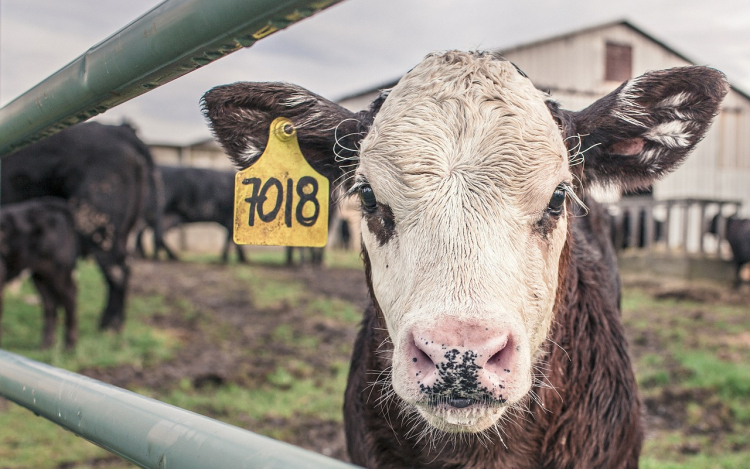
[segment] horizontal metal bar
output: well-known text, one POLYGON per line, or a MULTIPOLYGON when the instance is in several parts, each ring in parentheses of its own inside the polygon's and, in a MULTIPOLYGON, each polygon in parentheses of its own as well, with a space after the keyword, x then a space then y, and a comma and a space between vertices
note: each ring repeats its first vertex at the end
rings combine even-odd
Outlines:
POLYGON ((343 0, 167 0, 92 48, 63 68, 0 109, 0 156, 6 156, 26 145, 81 121, 85 120, 194 70, 243 47, 249 47, 257 40, 343 0))
POLYGON ((143 468, 153 469, 260 468, 270 469, 307 468, 350 468, 354 466, 283 443, 86 377, 41 363, 0 349, 0 395, 143 468))

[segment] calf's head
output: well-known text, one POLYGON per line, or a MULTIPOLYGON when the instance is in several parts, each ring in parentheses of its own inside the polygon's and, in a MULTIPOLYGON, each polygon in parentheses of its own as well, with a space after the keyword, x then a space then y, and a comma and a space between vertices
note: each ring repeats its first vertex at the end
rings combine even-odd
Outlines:
POLYGON ((702 67, 688 67, 650 73, 629 81, 582 112, 564 112, 511 63, 490 53, 448 52, 429 56, 363 112, 352 113, 297 86, 268 83, 238 83, 214 88, 203 97, 204 111, 223 146, 239 168, 247 168, 263 151, 272 119, 283 115, 295 123, 303 152, 314 166, 333 180, 341 176, 349 192, 361 194, 363 249, 369 266, 372 294, 392 342, 392 385, 397 396, 435 428, 451 432, 479 432, 495 424, 508 407, 525 399, 533 384, 533 366, 543 348, 554 317, 559 279, 563 277, 571 207, 588 181, 631 188, 644 186, 679 163, 702 137, 728 88, 721 72, 702 67))

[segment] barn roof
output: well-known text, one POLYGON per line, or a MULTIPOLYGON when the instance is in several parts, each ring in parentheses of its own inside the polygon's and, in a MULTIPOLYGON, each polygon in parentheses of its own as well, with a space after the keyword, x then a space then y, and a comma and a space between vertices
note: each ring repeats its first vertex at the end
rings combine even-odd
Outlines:
MULTIPOLYGON (((501 53, 509 53, 567 39, 585 33, 592 32, 616 26, 624 26, 641 35, 665 50, 673 54, 683 60, 691 64, 696 64, 696 62, 657 38, 627 20, 622 19, 576 30, 530 42, 508 47, 496 49, 501 53)), ((397 84, 399 78, 387 81, 381 85, 347 95, 337 100, 342 101, 363 96, 377 90, 391 88, 397 84)), ((746 99, 750 100, 750 95, 730 84, 732 89, 746 99)))

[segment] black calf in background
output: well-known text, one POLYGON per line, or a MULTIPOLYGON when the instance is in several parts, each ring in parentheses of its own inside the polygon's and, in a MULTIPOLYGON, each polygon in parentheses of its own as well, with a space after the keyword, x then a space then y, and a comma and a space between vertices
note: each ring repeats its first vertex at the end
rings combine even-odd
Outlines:
POLYGON ((51 197, 45 197, 2 207, 0 211, 0 321, 2 317, 2 292, 7 282, 14 279, 25 269, 29 269, 33 281, 41 297, 44 314, 42 341, 42 348, 50 347, 54 342, 58 308, 63 307, 65 314, 65 348, 73 348, 77 340, 76 295, 77 289, 73 274, 78 254, 78 236, 75 230, 74 219, 65 200, 51 197))
POLYGON ((100 320, 100 328, 120 330, 125 322, 124 308, 130 271, 126 262, 126 245, 128 237, 143 208, 147 185, 157 194, 160 189, 155 177, 152 157, 146 145, 137 137, 134 129, 130 125, 111 126, 88 122, 73 126, 10 155, 2 161, 1 204, 5 205, 45 196, 61 197, 68 200, 81 241, 82 255, 92 254, 101 268, 108 287, 108 299, 100 320))

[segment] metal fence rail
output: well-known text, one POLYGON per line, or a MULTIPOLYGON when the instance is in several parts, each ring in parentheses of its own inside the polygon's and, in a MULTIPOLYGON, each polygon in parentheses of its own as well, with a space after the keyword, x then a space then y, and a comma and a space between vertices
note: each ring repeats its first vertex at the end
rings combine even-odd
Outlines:
POLYGON ((185 469, 227 468, 238 469, 263 468, 321 468, 342 469, 354 466, 271 439, 98 381, 17 355, 0 350, 0 394, 10 400, 143 468, 154 469, 180 468, 185 469))
POLYGON ((167 0, 94 47, 16 99, 0 109, 0 156, 5 156, 32 142, 96 115, 224 56, 243 47, 249 47, 257 40, 343 0, 167 0))

